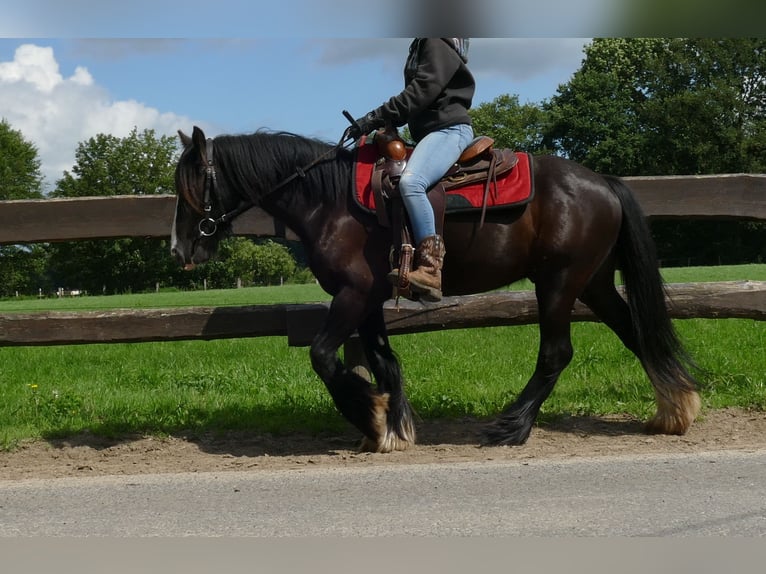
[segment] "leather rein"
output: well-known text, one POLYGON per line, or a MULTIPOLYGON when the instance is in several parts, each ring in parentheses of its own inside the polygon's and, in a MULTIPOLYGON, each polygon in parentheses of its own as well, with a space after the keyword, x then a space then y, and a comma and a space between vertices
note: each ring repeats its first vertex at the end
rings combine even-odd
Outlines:
MULTIPOLYGON (((208 138, 206 144, 206 156, 205 179, 202 212, 203 218, 198 225, 199 237, 212 237, 218 230, 218 226, 229 222, 257 205, 257 202, 249 201, 243 201, 234 209, 216 218, 211 217, 212 209, 212 199, 217 187, 217 175, 214 160, 214 144, 212 138, 208 138)), ((337 153, 347 139, 347 134, 344 133, 344 137, 334 146, 303 167, 297 167, 293 173, 281 181, 268 191, 262 195, 258 203, 268 196, 282 188, 298 178, 304 178, 307 171, 314 167, 332 153, 337 153)))

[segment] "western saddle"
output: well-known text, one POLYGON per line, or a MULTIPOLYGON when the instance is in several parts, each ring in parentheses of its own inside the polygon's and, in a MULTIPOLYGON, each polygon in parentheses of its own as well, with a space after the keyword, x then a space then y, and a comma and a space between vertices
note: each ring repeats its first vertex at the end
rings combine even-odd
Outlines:
MULTIPOLYGON (((408 286, 405 278, 409 272, 414 250, 406 214, 398 188, 398 182, 406 166, 409 150, 395 128, 387 127, 376 132, 373 139, 378 151, 378 158, 373 168, 371 185, 379 225, 392 228, 391 266, 399 268, 400 281, 397 288, 400 294, 408 297, 408 286)), ((491 185, 497 185, 497 178, 511 170, 519 160, 513 150, 493 148, 494 140, 487 136, 478 136, 468 146, 438 184, 428 191, 428 197, 434 210, 437 235, 443 235, 447 191, 477 182, 484 182, 483 204, 479 226, 483 226, 491 185)))

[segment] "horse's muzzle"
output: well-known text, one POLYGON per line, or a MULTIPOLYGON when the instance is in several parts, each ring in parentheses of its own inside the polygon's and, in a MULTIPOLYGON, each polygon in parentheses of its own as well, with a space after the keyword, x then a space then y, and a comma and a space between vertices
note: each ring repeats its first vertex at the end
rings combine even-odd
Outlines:
POLYGON ((184 270, 190 270, 192 269, 197 265, 192 262, 187 260, 184 254, 176 246, 172 246, 170 251, 171 255, 175 260, 178 264, 184 268, 184 270))

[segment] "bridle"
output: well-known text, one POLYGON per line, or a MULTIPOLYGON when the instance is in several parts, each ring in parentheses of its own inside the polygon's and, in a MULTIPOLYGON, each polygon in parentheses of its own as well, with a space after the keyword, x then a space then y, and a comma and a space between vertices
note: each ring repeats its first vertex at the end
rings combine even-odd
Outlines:
MULTIPOLYGON (((217 182, 217 175, 214 160, 214 143, 212 137, 206 140, 205 177, 202 212, 203 217, 198 224, 199 238, 211 237, 217 233, 219 225, 233 221, 234 219, 257 205, 255 201, 243 201, 234 209, 223 214, 216 218, 211 217, 213 196, 216 192, 217 182)), ((346 132, 337 144, 305 166, 296 168, 295 172, 281 181, 260 197, 259 203, 267 197, 290 183, 297 178, 304 178, 307 171, 314 167, 332 153, 336 153, 340 148, 345 147, 345 143, 348 138, 346 132)))
POLYGON ((256 205, 250 201, 241 202, 234 210, 227 212, 215 219, 211 218, 212 208, 212 195, 216 191, 217 183, 217 175, 214 162, 214 144, 212 138, 208 138, 206 144, 206 158, 204 191, 203 198, 202 215, 205 216, 198 224, 199 237, 212 237, 217 231, 219 225, 229 222, 256 205))

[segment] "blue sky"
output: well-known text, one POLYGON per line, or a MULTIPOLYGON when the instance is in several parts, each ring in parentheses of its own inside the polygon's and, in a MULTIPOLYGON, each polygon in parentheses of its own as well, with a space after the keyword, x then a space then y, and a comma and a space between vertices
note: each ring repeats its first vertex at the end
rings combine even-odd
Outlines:
MULTIPOLYGON (((164 0, 135 0, 131 3, 87 0, 27 0, 6 8, 0 24, 0 115, 37 146, 49 189, 72 164, 77 144, 101 132, 123 137, 134 127, 170 134, 199 125, 211 136, 223 133, 245 133, 261 128, 290 131, 336 142, 347 124, 340 111, 347 109, 357 117, 402 90, 402 69, 410 38, 390 35, 359 37, 377 30, 353 25, 347 16, 355 13, 346 0, 330 2, 343 17, 323 26, 321 19, 310 23, 321 3, 298 0, 268 4, 230 0, 211 2, 164 0)), ((587 38, 531 36, 519 38, 472 38, 469 63, 477 81, 476 106, 504 94, 517 94, 522 102, 539 102, 554 95, 559 84, 567 82, 580 66, 587 38)), ((439 0, 436 5, 449 8, 450 0, 439 0)))
MULTIPOLYGON (((94 39, 4 38, 0 40, 0 114, 39 148, 47 183, 53 184, 72 163, 77 143, 103 132, 123 137, 134 127, 172 134, 178 129, 189 131, 198 124, 210 135, 250 132, 260 128, 285 130, 337 142, 347 123, 340 112, 344 109, 359 117, 402 89, 402 67, 410 39, 384 38, 349 39, 307 38, 205 39, 94 39)), ((517 94, 522 102, 538 102, 554 95, 559 84, 567 82, 581 62, 584 39, 491 39, 473 38, 468 61, 477 79, 476 105, 504 94, 517 94)))

